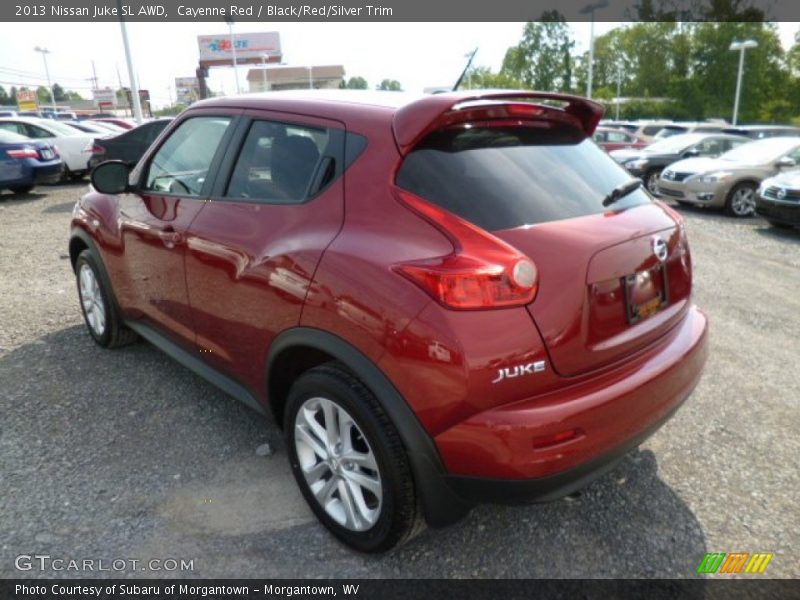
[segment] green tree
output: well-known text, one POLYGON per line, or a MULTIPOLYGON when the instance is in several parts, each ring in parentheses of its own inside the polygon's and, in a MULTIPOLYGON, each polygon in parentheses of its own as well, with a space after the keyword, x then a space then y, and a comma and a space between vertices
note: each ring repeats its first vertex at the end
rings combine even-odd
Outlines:
POLYGON ((570 91, 572 87, 572 62, 571 51, 575 44, 571 37, 570 30, 563 16, 556 11, 543 12, 539 21, 529 22, 525 24, 521 41, 517 46, 508 49, 503 62, 501 73, 514 80, 520 81, 525 87, 545 91, 570 91))
POLYGON ((345 84, 344 80, 340 87, 348 89, 353 89, 364 90, 368 89, 368 83, 366 79, 360 76, 350 77, 345 84))
POLYGON ((493 73, 489 67, 472 67, 468 74, 471 87, 475 89, 524 89, 525 86, 519 81, 502 72, 498 73, 493 73))
POLYGON ((3 86, 0 86, 0 105, 10 105, 11 103, 11 99, 9 95, 6 91, 3 86))
POLYGON ((379 85, 376 89, 380 90, 391 91, 402 91, 402 86, 397 80, 383 79, 379 85))

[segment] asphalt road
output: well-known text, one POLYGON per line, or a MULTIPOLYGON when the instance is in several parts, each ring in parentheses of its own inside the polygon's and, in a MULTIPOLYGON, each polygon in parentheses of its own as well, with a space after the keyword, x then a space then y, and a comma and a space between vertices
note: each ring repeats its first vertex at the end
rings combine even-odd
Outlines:
POLYGON ((85 184, 43 188, 21 199, 0 193, 0 577, 87 576, 90 572, 15 569, 16 556, 35 553, 68 560, 167 559, 194 561, 191 572, 141 570, 127 562, 122 572, 94 572, 99 576, 301 577, 692 577, 705 552, 774 552, 766 574, 773 577, 800 577, 800 500, 797 487, 800 455, 800 231, 776 231, 759 219, 737 221, 712 212, 684 209, 696 266, 696 300, 711 318, 711 353, 705 374, 695 393, 669 423, 613 471, 575 497, 549 504, 521 507, 478 506, 463 522, 444 530, 430 531, 389 555, 377 557, 357 555, 335 541, 312 517, 291 479, 280 434, 258 416, 143 342, 113 352, 99 349, 84 330, 66 250, 69 217, 73 201, 85 191, 85 184), (268 442, 275 453, 262 457, 256 450, 268 442))

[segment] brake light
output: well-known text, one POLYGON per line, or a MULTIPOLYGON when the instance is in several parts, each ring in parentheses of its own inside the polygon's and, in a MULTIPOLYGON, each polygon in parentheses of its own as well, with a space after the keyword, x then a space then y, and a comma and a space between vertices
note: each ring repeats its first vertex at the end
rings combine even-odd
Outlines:
POLYGON ((28 147, 20 149, 11 149, 6 151, 7 155, 12 158, 16 159, 35 158, 39 157, 37 150, 33 148, 26 148, 28 147))
POLYGON ((538 272, 533 261, 508 244, 488 232, 421 198, 404 190, 397 189, 396 193, 401 202, 424 218, 448 237, 454 247, 454 252, 446 256, 396 265, 393 269, 418 285, 440 303, 449 308, 464 310, 487 309, 525 305, 533 301, 538 290, 538 272))

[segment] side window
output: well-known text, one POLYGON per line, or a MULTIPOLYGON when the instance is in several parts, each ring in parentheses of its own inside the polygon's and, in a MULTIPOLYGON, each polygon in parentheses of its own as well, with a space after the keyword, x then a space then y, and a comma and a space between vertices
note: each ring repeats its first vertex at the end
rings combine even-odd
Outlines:
POLYGON ((716 156, 722 153, 723 149, 723 145, 721 140, 717 138, 709 138, 700 143, 697 147, 701 156, 716 156))
POLYGON ((599 131, 595 131, 593 135, 593 137, 594 141, 598 143, 605 142, 607 138, 607 133, 605 132, 599 131))
POLYGON ((794 159, 796 163, 800 164, 800 147, 799 147, 786 154, 787 157, 794 159))
POLYGON ((331 137, 331 129, 310 127, 278 122, 258 120, 253 122, 243 144, 232 173, 225 196, 232 199, 252 199, 283 203, 302 202, 309 196, 311 184, 320 168, 328 170, 333 177, 334 161, 324 161, 331 137))
POLYGON ((26 124, 25 126, 27 130, 26 135, 32 138, 46 138, 55 137, 51 133, 40 127, 30 124, 26 124))
POLYGON ((23 125, 19 123, 11 122, 1 122, 0 126, 3 130, 7 131, 28 137, 28 135, 23 125))
POLYGON ((620 143, 627 143, 629 140, 628 136, 620 132, 608 132, 607 137, 609 142, 620 143))
POLYGON ((186 120, 174 131, 154 155, 148 167, 144 189, 164 193, 169 193, 195 197, 200 194, 211 164, 220 143, 231 122, 230 117, 194 117, 186 120))
POLYGON ((748 142, 748 140, 725 140, 724 145, 725 143, 725 151, 727 151, 735 148, 743 144, 748 142))

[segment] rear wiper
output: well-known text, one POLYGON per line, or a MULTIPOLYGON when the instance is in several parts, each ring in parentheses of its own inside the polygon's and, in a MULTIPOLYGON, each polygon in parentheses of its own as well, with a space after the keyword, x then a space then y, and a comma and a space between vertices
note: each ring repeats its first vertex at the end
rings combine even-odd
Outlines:
POLYGON ((643 184, 642 180, 638 179, 633 179, 616 187, 602 200, 602 205, 606 207, 614 203, 640 188, 643 184))

